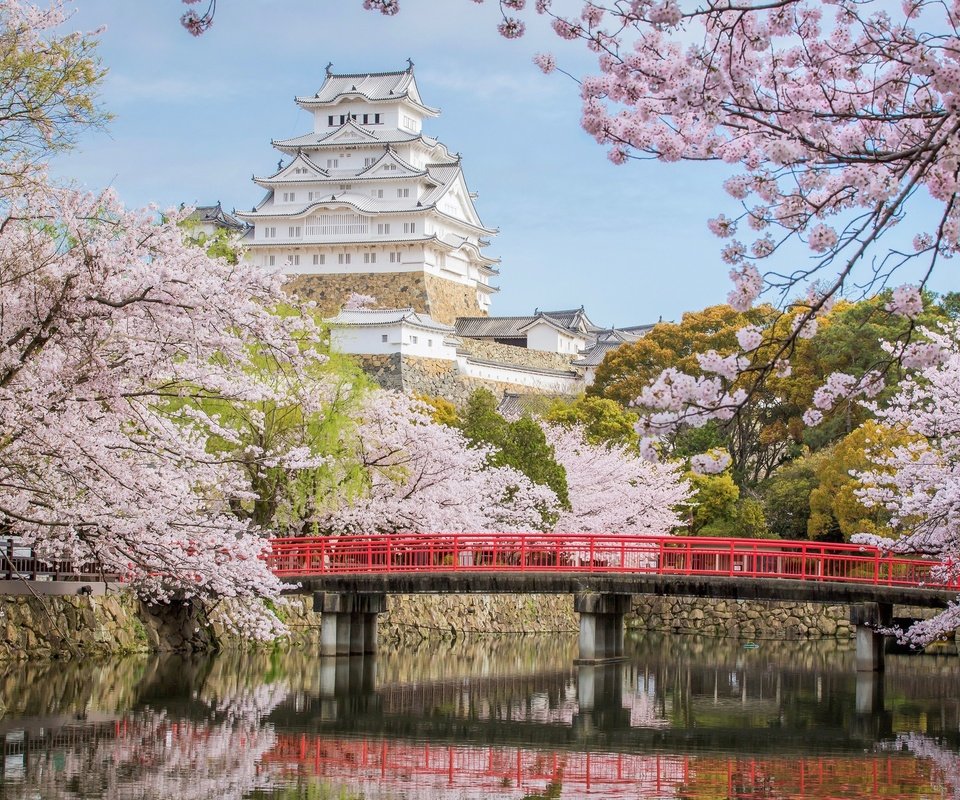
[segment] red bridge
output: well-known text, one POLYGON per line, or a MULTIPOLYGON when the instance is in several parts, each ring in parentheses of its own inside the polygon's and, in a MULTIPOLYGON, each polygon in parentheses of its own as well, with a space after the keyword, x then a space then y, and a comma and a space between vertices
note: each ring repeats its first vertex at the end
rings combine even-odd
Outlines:
POLYGON ((851 604, 851 619, 858 627, 858 669, 882 670, 882 640, 873 629, 890 623, 894 603, 944 608, 960 591, 958 579, 949 577, 949 565, 919 557, 890 556, 873 547, 803 541, 692 537, 645 537, 609 534, 433 533, 275 539, 266 558, 274 573, 292 584, 291 591, 314 592, 316 610, 324 612, 320 651, 327 656, 369 652, 376 649, 376 615, 384 610, 387 593, 573 593, 581 622, 580 653, 582 660, 605 660, 623 655, 623 618, 633 594, 683 595, 756 600, 796 600, 851 604))

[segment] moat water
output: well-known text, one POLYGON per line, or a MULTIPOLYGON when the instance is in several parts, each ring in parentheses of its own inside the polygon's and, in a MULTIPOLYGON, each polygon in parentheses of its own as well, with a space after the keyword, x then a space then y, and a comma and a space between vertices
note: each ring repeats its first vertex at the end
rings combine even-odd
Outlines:
POLYGON ((201 657, 145 656, 95 662, 0 666, 1 798, 120 798, 320 800, 555 798, 675 798, 685 800, 820 798, 960 798, 960 661, 954 648, 937 655, 887 655, 887 670, 880 681, 855 675, 851 641, 757 642, 754 648, 734 640, 647 634, 628 638, 626 663, 600 668, 575 666, 576 639, 568 636, 489 637, 384 650, 376 659, 322 660, 304 651, 229 653, 201 657))

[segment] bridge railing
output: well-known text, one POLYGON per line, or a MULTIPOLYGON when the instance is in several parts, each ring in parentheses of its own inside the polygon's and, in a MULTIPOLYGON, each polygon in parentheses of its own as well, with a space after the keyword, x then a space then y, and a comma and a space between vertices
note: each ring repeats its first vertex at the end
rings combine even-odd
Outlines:
POLYGON ((50 581, 115 581, 119 579, 118 575, 104 572, 102 565, 92 562, 80 564, 69 560, 46 560, 38 558, 34 549, 14 537, 0 539, 0 579, 11 580, 50 581))
POLYGON ((274 539, 266 559, 277 576, 288 577, 333 574, 428 572, 547 572, 669 574, 789 579, 899 586, 945 586, 938 573, 939 562, 884 554, 876 548, 845 544, 832 544, 804 541, 693 537, 644 537, 610 534, 477 533, 400 534, 274 539))

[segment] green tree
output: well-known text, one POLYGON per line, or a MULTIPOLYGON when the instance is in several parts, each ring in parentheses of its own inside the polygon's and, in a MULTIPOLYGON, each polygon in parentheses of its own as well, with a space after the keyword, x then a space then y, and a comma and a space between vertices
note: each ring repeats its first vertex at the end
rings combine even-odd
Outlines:
POLYGON ((716 475, 704 475, 688 472, 686 477, 694 488, 694 495, 691 502, 691 531, 692 535, 717 536, 730 536, 734 534, 740 490, 729 471, 716 475))
POLYGON ((489 390, 477 389, 470 396, 460 415, 459 427, 472 445, 489 445, 495 449, 489 460, 490 466, 510 466, 523 473, 534 482, 552 489, 563 507, 569 508, 569 500, 566 473, 562 465, 558 463, 540 425, 527 416, 511 422, 497 412, 497 400, 489 390))
POLYGON ((877 468, 877 460, 891 453, 893 447, 907 444, 917 437, 900 430, 895 430, 868 419, 862 425, 824 452, 822 459, 817 462, 816 475, 817 485, 810 495, 810 518, 808 524, 808 532, 811 539, 834 541, 848 540, 854 533, 871 533, 888 536, 896 536, 889 526, 890 515, 882 506, 866 507, 860 501, 857 494, 860 484, 854 473, 877 468))
POLYGON ((805 539, 808 535, 808 523, 810 516, 810 494, 818 485, 817 472, 818 464, 823 458, 822 454, 804 455, 780 467, 759 489, 764 502, 766 519, 772 531, 784 539, 805 539))
POLYGON ((556 400, 548 408, 542 417, 548 422, 565 427, 583 426, 587 441, 593 444, 613 444, 636 447, 638 443, 638 437, 635 428, 638 418, 636 414, 610 399, 593 396, 582 396, 573 401, 556 400))

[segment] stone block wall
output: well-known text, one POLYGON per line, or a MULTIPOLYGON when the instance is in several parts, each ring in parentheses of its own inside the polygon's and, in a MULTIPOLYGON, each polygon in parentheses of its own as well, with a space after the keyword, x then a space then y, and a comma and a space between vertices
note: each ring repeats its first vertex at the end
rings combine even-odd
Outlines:
POLYGON ((458 316, 486 316, 486 312, 481 310, 477 298, 476 288, 424 273, 423 277, 429 304, 429 313, 434 320, 452 325, 458 316))
POLYGON ((353 356, 359 363, 364 372, 372 378, 381 388, 396 391, 403 391, 403 381, 401 371, 403 358, 400 353, 385 355, 357 355, 353 356))
POLYGON ((458 352, 465 353, 480 359, 539 369, 548 369, 569 371, 574 356, 543 351, 533 350, 516 346, 480 340, 464 339, 458 347, 458 352))
POLYGON ((323 316, 331 316, 337 313, 352 293, 371 295, 376 298, 376 307, 399 308, 411 307, 420 312, 429 312, 429 297, 423 273, 412 272, 407 273, 306 274, 291 276, 285 285, 287 290, 295 293, 304 299, 314 301, 323 316))
POLYGON ((831 605, 816 603, 731 600, 688 597, 662 597, 650 595, 636 595, 633 599, 633 609, 626 622, 627 627, 652 630, 702 634, 712 636, 740 638, 810 638, 831 637, 848 638, 854 634, 848 619, 848 607, 844 605, 831 605))
MULTIPOLYGON (((228 631, 219 617, 208 620, 182 608, 156 613, 127 593, 102 596, 0 597, 0 660, 68 658, 169 649, 188 650, 243 648, 250 645, 228 631)), ((380 640, 394 644, 477 634, 497 635, 577 631, 579 624, 571 595, 434 595, 391 596, 388 612, 380 617, 380 640)), ((785 603, 636 595, 626 621, 627 629, 688 633, 737 639, 767 638, 788 639, 821 638, 847 639, 852 635, 847 606, 797 602, 785 603)), ((311 647, 319 641, 320 615, 313 612, 311 596, 286 598, 277 605, 278 614, 290 630, 287 641, 290 646, 311 647)), ((915 618, 930 616, 932 610, 896 608, 897 615, 915 618)))
POLYGON ((291 276, 284 287, 305 299, 313 300, 322 314, 328 316, 336 314, 352 293, 364 294, 376 297, 376 308, 400 308, 411 307, 416 311, 429 314, 436 321, 452 325, 457 316, 485 316, 477 301, 476 290, 469 286, 421 272, 385 272, 373 273, 300 274, 291 276))

